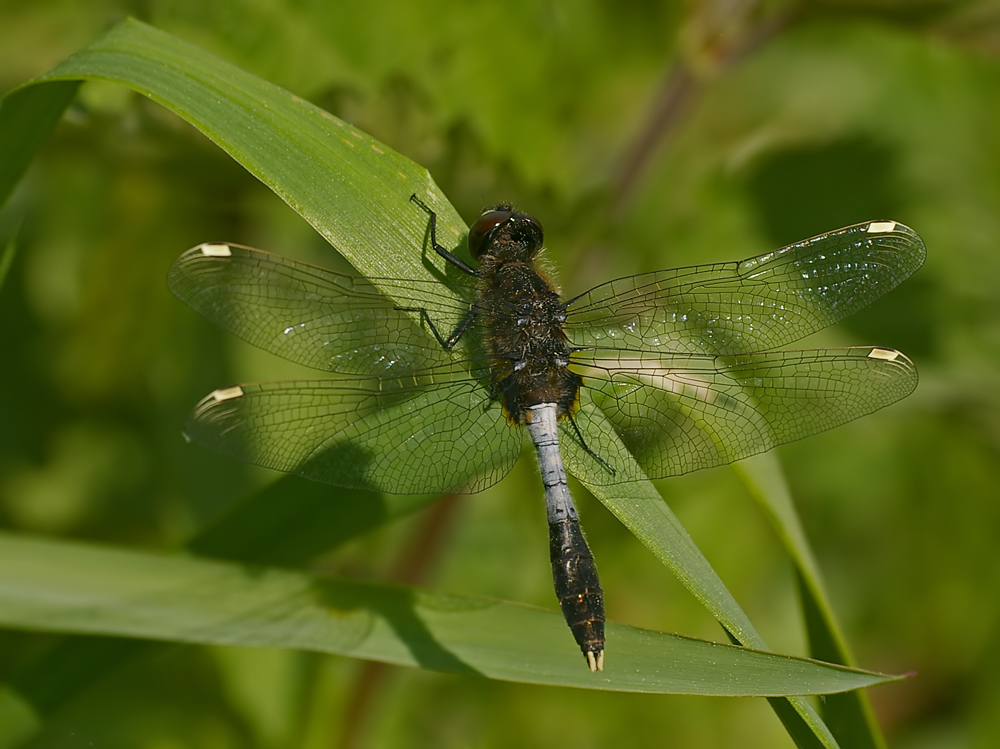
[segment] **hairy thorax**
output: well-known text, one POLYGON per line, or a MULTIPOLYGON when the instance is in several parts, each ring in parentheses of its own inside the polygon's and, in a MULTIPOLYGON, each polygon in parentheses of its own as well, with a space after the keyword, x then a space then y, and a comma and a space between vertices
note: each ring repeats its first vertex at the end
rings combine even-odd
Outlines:
POLYGON ((507 262, 492 256, 480 269, 479 310, 487 334, 485 344, 491 359, 491 374, 494 396, 501 400, 509 420, 515 423, 524 423, 527 407, 543 403, 556 403, 561 418, 575 409, 582 378, 568 369, 571 348, 562 329, 566 317, 559 296, 549 283, 528 262, 516 260, 507 262))

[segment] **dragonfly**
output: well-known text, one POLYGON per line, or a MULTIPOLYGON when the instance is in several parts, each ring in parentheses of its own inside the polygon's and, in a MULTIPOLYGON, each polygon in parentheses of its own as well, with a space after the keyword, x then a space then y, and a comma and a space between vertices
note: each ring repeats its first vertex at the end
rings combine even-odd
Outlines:
POLYGON ((169 270, 168 285, 180 300, 223 329, 275 355, 334 376, 321 379, 236 385, 215 390, 196 405, 185 428, 188 439, 250 463, 338 486, 401 494, 481 491, 505 477, 529 441, 537 456, 545 496, 554 586, 562 613, 592 673, 604 669, 605 616, 602 586, 567 483, 559 446, 572 442, 592 465, 586 480, 596 485, 668 477, 736 461, 864 416, 908 396, 918 384, 915 366, 902 352, 879 346, 786 350, 782 348, 849 316, 888 292, 921 266, 926 249, 915 231, 893 220, 870 221, 841 228, 744 260, 660 270, 612 280, 564 300, 536 266, 544 235, 540 221, 506 203, 485 208, 467 233, 472 265, 436 241, 436 213, 414 195, 410 201, 426 215, 429 246, 459 272, 449 282, 460 297, 442 293, 441 282, 352 276, 236 244, 207 242, 184 253, 169 270))

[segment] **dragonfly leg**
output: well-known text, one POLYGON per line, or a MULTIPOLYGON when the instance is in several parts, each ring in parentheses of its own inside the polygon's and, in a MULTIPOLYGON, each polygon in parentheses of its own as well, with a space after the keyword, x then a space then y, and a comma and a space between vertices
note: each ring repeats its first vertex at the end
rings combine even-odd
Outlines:
POLYGON ((410 196, 410 200, 415 203, 428 213, 429 217, 429 229, 431 245, 436 252, 448 262, 468 274, 474 276, 478 276, 479 272, 471 267, 436 241, 436 213, 423 202, 414 194, 410 196))
POLYGON ((442 347, 449 350, 454 347, 465 331, 475 318, 477 311, 476 305, 473 305, 452 333, 447 339, 443 338, 438 330, 430 318, 425 308, 417 307, 412 308, 406 307, 394 307, 396 311, 418 312, 429 328, 435 338, 442 347))

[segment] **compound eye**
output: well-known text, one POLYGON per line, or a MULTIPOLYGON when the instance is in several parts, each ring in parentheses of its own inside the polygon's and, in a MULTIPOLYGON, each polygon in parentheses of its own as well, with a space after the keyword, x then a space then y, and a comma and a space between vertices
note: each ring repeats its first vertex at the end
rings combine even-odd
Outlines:
POLYGON ((537 232, 537 245, 542 245, 544 235, 542 227, 539 221, 529 214, 521 214, 521 218, 532 226, 537 232))
POLYGON ((500 209, 484 213, 475 221, 470 230, 468 238, 469 249, 473 257, 478 260, 485 249, 486 241, 492 231, 509 220, 512 215, 512 211, 500 209))

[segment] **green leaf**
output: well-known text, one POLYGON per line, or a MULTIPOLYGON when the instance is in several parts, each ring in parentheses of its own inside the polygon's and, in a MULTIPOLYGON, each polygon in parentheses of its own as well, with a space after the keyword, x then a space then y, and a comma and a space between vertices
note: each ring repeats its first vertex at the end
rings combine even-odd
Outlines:
MULTIPOLYGON (((853 661, 845 639, 838 626, 816 562, 813 556, 793 503, 790 491, 776 454, 766 453, 734 464, 735 469, 773 525, 794 563, 811 653, 814 658, 829 662, 851 665, 853 661)), ((864 692, 853 692, 825 700, 822 707, 823 714, 833 733, 843 745, 863 749, 882 749, 886 745, 875 719, 870 701, 864 692)))
POLYGON ((179 555, 161 555, 0 534, 0 622, 5 626, 47 631, 105 634, 203 644, 298 648, 437 670, 531 683, 642 692, 738 696, 829 693, 887 682, 891 677, 812 661, 618 625, 610 625, 607 639, 614 644, 614 657, 603 674, 592 675, 584 667, 558 612, 480 598, 434 594, 407 588, 350 580, 317 577, 300 572, 238 565, 179 555))
POLYGON ((23 87, 8 94, 0 102, 0 153, 0 208, 4 205, 30 164, 36 153, 75 96, 79 85, 79 81, 69 80, 42 87, 23 87))
MULTIPOLYGON (((446 271, 457 272, 432 251, 428 256, 411 250, 424 247, 428 215, 408 200, 415 193, 437 212, 439 242, 455 246, 468 229, 431 179, 428 171, 361 131, 296 96, 161 31, 130 19, 126 20, 85 49, 10 95, 16 106, 0 110, 0 133, 11 132, 8 151, 37 150, 38 132, 14 126, 13 120, 32 113, 40 130, 48 125, 57 100, 68 103, 69 81, 96 80, 124 84, 177 113, 211 139, 299 213, 365 276, 439 280, 446 271), (58 97, 28 95, 40 83, 57 83, 58 97)), ((457 294, 442 284, 441 293, 459 300, 457 294)))
POLYGON ((332 487, 291 476, 284 477, 229 509, 227 513, 206 527, 185 546, 194 554, 261 565, 299 567, 353 539, 400 518, 436 500, 437 496, 389 495, 332 487))
MULTIPOLYGON (((186 546, 194 554, 258 565, 304 566, 317 556, 422 507, 436 498, 424 496, 393 496, 338 489, 286 475, 261 491, 234 506, 195 536, 186 546)), ((29 723, 37 728, 43 719, 106 674, 138 658, 149 655, 162 645, 156 642, 106 637, 69 637, 60 641, 49 651, 16 676, 0 706, 0 719, 7 704, 34 716, 29 723)), ((14 725, 0 720, 0 725, 14 725)))
MULTIPOLYGON (((635 480, 606 486, 595 462, 564 430, 563 453, 568 467, 629 529, 665 565, 676 575, 681 582, 716 618, 735 641, 745 646, 766 650, 767 645, 729 591, 649 480, 635 480)), ((799 746, 837 746, 836 742, 813 707, 804 699, 792 697, 788 701, 789 710, 775 701, 772 706, 799 746), (809 741, 799 739, 804 736, 811 737, 809 741)), ((584 401, 578 423, 590 448, 599 454, 619 454, 611 451, 624 448, 605 444, 613 430, 591 428, 591 422, 604 417, 600 410, 584 401)), ((630 478, 637 479, 643 476, 641 469, 634 462, 623 470, 630 478)))

